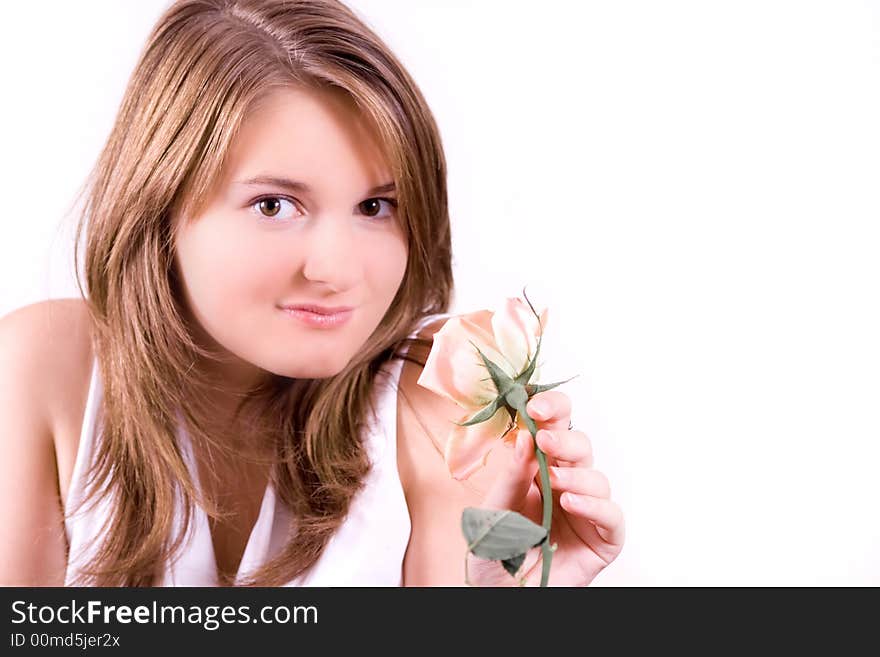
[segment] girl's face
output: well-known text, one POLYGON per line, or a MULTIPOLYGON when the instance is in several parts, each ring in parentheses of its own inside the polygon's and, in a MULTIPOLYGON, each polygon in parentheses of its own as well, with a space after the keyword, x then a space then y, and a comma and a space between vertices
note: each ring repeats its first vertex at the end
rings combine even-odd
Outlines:
POLYGON ((184 218, 178 228, 175 257, 190 318, 201 341, 227 355, 228 367, 221 375, 249 384, 266 371, 291 378, 325 378, 340 372, 378 326, 400 287, 407 263, 407 244, 397 212, 391 174, 376 142, 342 93, 290 89, 279 91, 248 116, 232 146, 222 179, 200 216, 184 218), (346 322, 331 328, 316 328, 282 310, 283 305, 312 304, 328 307, 352 307, 346 322))

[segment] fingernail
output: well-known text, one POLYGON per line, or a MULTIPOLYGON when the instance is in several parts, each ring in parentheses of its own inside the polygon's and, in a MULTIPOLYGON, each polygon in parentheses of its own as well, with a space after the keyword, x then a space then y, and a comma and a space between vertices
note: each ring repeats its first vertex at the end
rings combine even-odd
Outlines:
POLYGON ((542 429, 542 433, 544 441, 550 444, 555 444, 557 439, 555 435, 551 431, 542 429))
POLYGON ((540 418, 545 419, 548 414, 549 410, 549 405, 544 401, 535 401, 531 407, 532 413, 540 418))

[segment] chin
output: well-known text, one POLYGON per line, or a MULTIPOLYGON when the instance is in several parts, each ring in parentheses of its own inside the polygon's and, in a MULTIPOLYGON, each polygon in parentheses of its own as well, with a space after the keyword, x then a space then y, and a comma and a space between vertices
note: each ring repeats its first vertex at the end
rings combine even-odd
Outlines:
POLYGON ((275 362, 276 367, 267 367, 266 369, 274 374, 285 377, 295 379, 321 379, 333 377, 340 373, 344 368, 347 363, 339 363, 317 364, 313 363, 308 365, 301 364, 279 363, 275 362))

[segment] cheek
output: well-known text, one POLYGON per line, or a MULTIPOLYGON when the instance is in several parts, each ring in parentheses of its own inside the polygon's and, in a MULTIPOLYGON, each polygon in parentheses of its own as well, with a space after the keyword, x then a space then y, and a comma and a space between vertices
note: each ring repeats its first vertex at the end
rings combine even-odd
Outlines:
POLYGON ((380 248, 374 250, 369 260, 368 267, 377 288, 381 288, 385 293, 387 304, 391 302, 402 282, 406 270, 408 254, 406 244, 402 236, 396 235, 384 241, 380 248))
POLYGON ((260 250, 239 235, 222 230, 222 225, 218 221, 210 230, 201 230, 196 226, 179 240, 178 247, 178 257, 190 305, 203 323, 211 330, 218 326, 230 326, 240 319, 246 305, 253 302, 272 275, 273 260, 260 256, 260 250))

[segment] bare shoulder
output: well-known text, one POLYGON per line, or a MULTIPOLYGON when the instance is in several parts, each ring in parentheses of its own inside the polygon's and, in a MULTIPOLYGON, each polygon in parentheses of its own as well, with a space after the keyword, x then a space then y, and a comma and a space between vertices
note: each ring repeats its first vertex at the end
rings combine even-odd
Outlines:
POLYGON ((78 297, 46 300, 30 304, 11 311, 0 318, 0 335, 15 339, 21 348, 38 347, 40 351, 50 351, 57 356, 55 347, 65 348, 74 342, 88 340, 90 333, 90 320, 86 302, 78 297))
MULTIPOLYGON (((478 506, 500 472, 510 464, 513 450, 501 443, 490 452, 485 466, 463 481, 455 480, 449 471, 443 456, 452 421, 460 421, 468 412, 457 404, 417 384, 423 367, 416 363, 404 361, 398 389, 398 463, 400 476, 410 514, 412 529, 404 565, 404 583, 408 585, 463 585, 461 566, 467 549, 460 527, 462 510, 468 506, 478 506)), ((430 339, 443 325, 445 319, 426 325, 418 336, 430 339)), ((427 350, 414 348, 409 352, 422 363, 427 357, 427 350)))
POLYGON ((39 391, 50 424, 56 425, 70 409, 71 403, 82 396, 82 382, 88 383, 91 370, 92 351, 91 338, 91 321, 84 299, 66 298, 42 301, 22 307, 0 318, 0 338, 4 347, 4 359, 14 359, 19 382, 33 391, 39 391))
POLYGON ((19 308, 0 318, 0 356, 5 373, 4 384, 15 388, 14 398, 21 400, 27 407, 18 409, 46 428, 55 449, 63 497, 75 457, 81 424, 87 396, 93 355, 91 339, 91 321, 85 301, 77 298, 44 300, 19 308))
POLYGON ((88 382, 90 349, 88 317, 84 302, 66 299, 41 302, 20 308, 0 318, 0 527, 0 585, 61 585, 64 581, 66 554, 63 513, 66 490, 78 445, 78 431, 73 440, 68 426, 77 407, 83 404, 83 381, 88 382))

